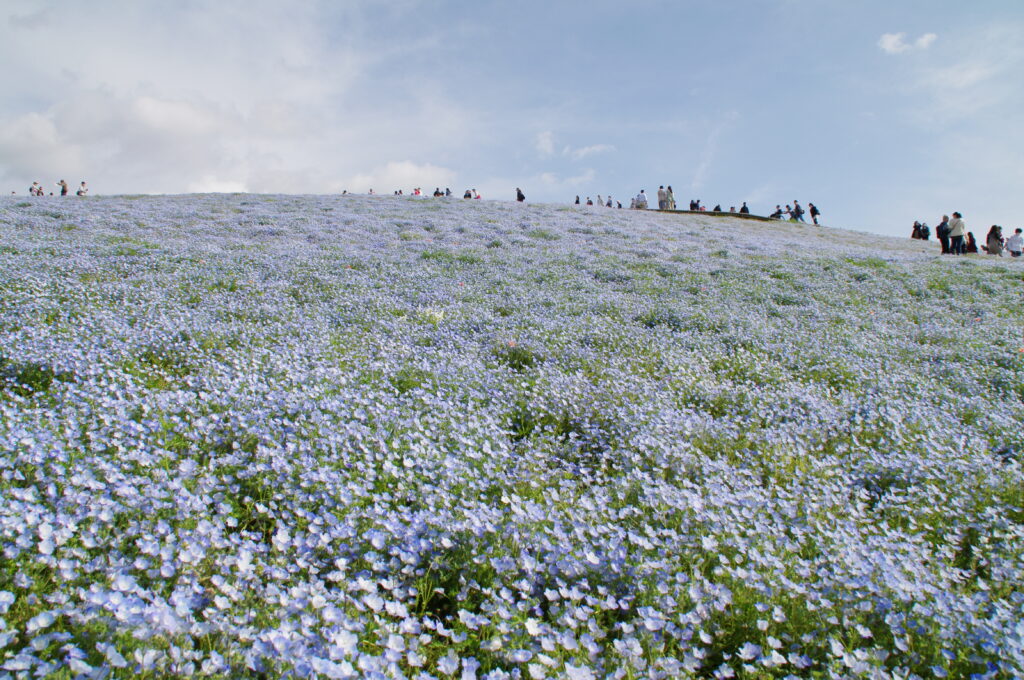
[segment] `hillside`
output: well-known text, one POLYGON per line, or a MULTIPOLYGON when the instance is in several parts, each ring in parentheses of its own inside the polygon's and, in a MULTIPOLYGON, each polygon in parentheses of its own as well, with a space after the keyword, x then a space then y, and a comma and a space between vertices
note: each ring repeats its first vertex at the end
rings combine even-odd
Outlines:
POLYGON ((0 667, 9 672, 70 677, 104 667, 121 676, 517 677, 1011 677, 1024 675, 1024 490, 1020 458, 1024 447, 1024 263, 1006 258, 940 257, 937 245, 799 225, 594 208, 393 197, 202 196, 0 200, 0 410, 0 667))

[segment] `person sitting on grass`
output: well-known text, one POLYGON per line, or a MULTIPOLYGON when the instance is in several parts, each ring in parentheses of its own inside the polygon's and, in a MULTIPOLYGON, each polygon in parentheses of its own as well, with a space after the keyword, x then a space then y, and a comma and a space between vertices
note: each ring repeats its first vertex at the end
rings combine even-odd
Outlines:
POLYGON ((984 247, 985 251, 990 255, 995 255, 1002 256, 1003 248, 1003 240, 1001 227, 998 225, 992 225, 986 237, 986 243, 984 247))
POLYGON ((1021 257, 1022 253, 1024 250, 1024 237, 1022 237, 1022 228, 1017 228, 1012 236, 1006 241, 1006 248, 1012 257, 1021 257))
POLYGON ((972 232, 967 232, 967 240, 965 250, 966 253, 973 253, 977 254, 979 252, 978 245, 972 232))

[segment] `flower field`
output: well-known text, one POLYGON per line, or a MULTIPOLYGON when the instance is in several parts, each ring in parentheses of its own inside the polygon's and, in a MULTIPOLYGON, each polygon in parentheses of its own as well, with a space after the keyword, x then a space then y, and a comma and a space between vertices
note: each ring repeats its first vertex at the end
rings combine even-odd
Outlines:
POLYGON ((1024 266, 1009 258, 939 257, 937 245, 796 225, 606 209, 411 197, 202 196, 0 200, 0 677, 431 678, 1011 678, 1024 676, 1024 266))

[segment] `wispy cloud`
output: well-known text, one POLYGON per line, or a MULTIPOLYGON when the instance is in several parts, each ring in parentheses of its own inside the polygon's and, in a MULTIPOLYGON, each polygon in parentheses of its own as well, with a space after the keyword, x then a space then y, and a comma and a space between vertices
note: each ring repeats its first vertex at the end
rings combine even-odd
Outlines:
POLYGON ((878 47, 884 52, 888 54, 898 54, 916 50, 918 51, 927 49, 936 41, 938 36, 933 33, 926 33, 911 42, 906 42, 906 33, 901 32, 899 33, 887 33, 882 35, 878 41, 878 47))
POLYGON ((575 149, 567 146, 563 151, 563 155, 570 157, 574 160, 579 160, 597 154, 611 152, 616 150, 615 146, 608 144, 597 144, 575 149))
POLYGON ((730 111, 714 126, 708 135, 697 167, 691 182, 691 189, 698 192, 703 188, 708 173, 716 157, 718 148, 718 142, 721 135, 726 128, 739 118, 739 113, 735 111, 730 111))
POLYGON ((543 156, 551 156, 554 152, 554 134, 550 131, 543 131, 536 136, 535 141, 535 149, 543 156))

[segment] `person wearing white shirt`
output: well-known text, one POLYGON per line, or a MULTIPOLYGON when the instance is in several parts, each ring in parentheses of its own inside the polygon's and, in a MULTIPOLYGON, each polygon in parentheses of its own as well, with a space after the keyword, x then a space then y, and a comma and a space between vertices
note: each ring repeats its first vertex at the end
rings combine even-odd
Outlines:
POLYGON ((950 249, 953 255, 962 255, 966 253, 965 239, 966 227, 959 212, 954 212, 953 217, 948 224, 951 243, 950 249))
POLYGON ((642 188, 635 200, 635 207, 638 209, 647 209, 648 205, 646 196, 645 192, 642 188))
POLYGON ((1007 239, 1005 246, 1012 257, 1020 257, 1024 248, 1024 237, 1022 237, 1022 228, 1017 228, 1012 236, 1007 239))

